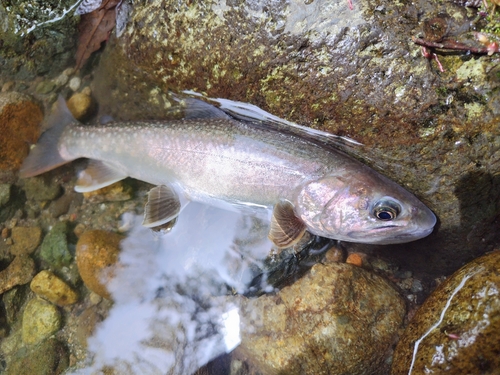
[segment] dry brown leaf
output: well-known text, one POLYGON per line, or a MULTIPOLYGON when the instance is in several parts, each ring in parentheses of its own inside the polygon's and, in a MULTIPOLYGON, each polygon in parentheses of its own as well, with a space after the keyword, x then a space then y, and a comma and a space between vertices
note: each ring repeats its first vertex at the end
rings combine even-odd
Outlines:
POLYGON ((114 27, 116 22, 116 14, 115 9, 121 0, 104 0, 99 8, 89 13, 82 15, 78 26, 79 34, 78 47, 76 55, 76 70, 80 69, 85 63, 92 53, 98 50, 103 42, 107 40, 111 31, 114 27))

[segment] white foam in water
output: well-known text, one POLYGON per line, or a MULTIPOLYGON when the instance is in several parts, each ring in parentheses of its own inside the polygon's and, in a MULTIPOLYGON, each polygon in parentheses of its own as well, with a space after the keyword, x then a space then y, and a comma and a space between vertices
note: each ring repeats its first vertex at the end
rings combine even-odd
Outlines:
POLYGON ((238 307, 226 297, 228 285, 240 292, 244 290, 252 275, 249 269, 250 264, 264 258, 272 246, 267 237, 268 224, 237 213, 191 202, 183 211, 173 229, 168 233, 159 235, 142 226, 142 217, 129 214, 127 219, 131 228, 126 239, 122 243, 122 250, 115 277, 108 287, 115 302, 107 317, 97 328, 94 334, 88 341, 89 358, 93 358, 92 364, 84 369, 78 370, 75 374, 92 374, 106 366, 112 366, 121 374, 190 374, 214 358, 235 348, 240 342, 240 320, 238 307))

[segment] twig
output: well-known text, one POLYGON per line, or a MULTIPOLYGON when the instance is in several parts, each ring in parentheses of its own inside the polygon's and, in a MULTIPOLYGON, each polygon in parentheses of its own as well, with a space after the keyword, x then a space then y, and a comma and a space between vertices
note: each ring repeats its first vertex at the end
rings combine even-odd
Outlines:
MULTIPOLYGON (((460 51, 469 52, 475 54, 491 54, 491 48, 485 47, 478 48, 450 39, 444 39, 440 42, 434 42, 419 38, 415 37, 412 37, 412 41, 416 44, 424 47, 431 48, 460 51)), ((493 52, 500 52, 498 49, 493 52)))

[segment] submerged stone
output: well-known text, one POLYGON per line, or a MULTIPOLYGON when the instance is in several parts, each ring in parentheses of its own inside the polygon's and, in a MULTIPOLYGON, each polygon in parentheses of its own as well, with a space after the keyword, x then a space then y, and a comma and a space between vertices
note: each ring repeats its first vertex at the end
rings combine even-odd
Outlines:
POLYGON ((35 273, 35 264, 33 260, 27 255, 18 255, 14 259, 7 268, 0 272, 0 294, 1 294, 11 289, 15 286, 25 284, 31 281, 35 273))
POLYGON ((39 137, 40 129, 40 125, 43 118, 43 112, 39 105, 29 96, 15 92, 0 93, 0 170, 10 171, 18 169, 28 154, 29 150, 29 145, 35 143, 39 137))
POLYGON ((28 295, 30 295, 30 290, 28 286, 24 287, 13 288, 3 294, 2 299, 5 309, 5 314, 7 319, 7 323, 10 325, 14 324, 21 316, 20 311, 22 307, 28 298, 28 295))
POLYGON ((59 184, 48 181, 46 176, 37 176, 24 180, 24 188, 27 198, 31 200, 39 201, 43 201, 52 200, 56 198, 60 195, 61 191, 61 187, 59 184))
POLYGON ((41 246, 40 256, 45 261, 56 268, 59 268, 70 263, 72 259, 72 256, 69 250, 66 235, 68 229, 67 222, 58 222, 49 232, 44 239, 41 246))
POLYGON ((9 201, 11 197, 11 185, 9 184, 0 184, 0 207, 5 206, 9 201))
POLYGON ((456 272, 439 286, 424 303, 417 312, 404 333, 396 348, 391 375, 424 374, 447 374, 451 375, 474 374, 497 374, 500 368, 500 251, 497 250, 472 261, 456 272))
POLYGON ((6 375, 18 375, 22 374, 45 375, 58 375, 63 373, 69 365, 69 358, 67 350, 60 342, 53 338, 49 338, 27 352, 24 350, 19 351, 7 368, 6 375))
POLYGON ((87 93, 77 93, 73 94, 67 102, 68 108, 76 119, 80 120, 84 119, 88 116, 92 109, 93 104, 91 96, 86 94, 87 93))
POLYGON ((49 337, 59 330, 61 322, 61 316, 56 306, 40 298, 36 297, 28 302, 23 313, 22 332, 22 339, 25 344, 31 345, 36 344, 49 337))
POLYGON ((39 296, 42 297, 55 304, 61 306, 69 305, 78 301, 78 294, 62 280, 51 272, 46 270, 42 270, 32 279, 30 286, 31 290, 39 296))
POLYGON ((11 232, 11 236, 13 243, 10 249, 11 254, 16 255, 25 254, 29 254, 33 253, 40 243, 42 238, 42 231, 40 227, 14 227, 11 232))
POLYGON ((392 354, 392 346, 403 323, 405 312, 405 303, 395 290, 381 277, 349 264, 332 263, 324 265, 316 264, 307 275, 292 285, 284 288, 275 295, 262 296, 256 299, 241 299, 241 344, 235 351, 237 357, 247 360, 261 373, 276 374, 387 374, 387 360, 392 354))
POLYGON ((113 265, 117 262, 120 250, 120 242, 124 237, 115 233, 99 230, 92 230, 84 233, 79 238, 76 249, 76 260, 81 278, 88 288, 99 295, 110 300, 111 297, 106 287, 107 282, 114 276, 113 265))

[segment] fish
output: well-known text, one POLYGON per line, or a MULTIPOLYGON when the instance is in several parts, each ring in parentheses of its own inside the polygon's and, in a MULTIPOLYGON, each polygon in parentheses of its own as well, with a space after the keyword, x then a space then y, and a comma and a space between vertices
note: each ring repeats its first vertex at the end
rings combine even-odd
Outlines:
MULTIPOLYGON (((26 178, 38 175, 79 158, 90 159, 87 168, 79 173, 75 186, 77 192, 93 191, 130 177, 155 185, 149 192, 144 211, 143 225, 152 229, 173 221, 192 200, 224 209, 255 213, 267 212, 269 216, 269 238, 277 248, 286 248, 298 243, 306 231, 314 235, 342 241, 373 244, 393 244, 409 242, 428 236, 432 232, 437 220, 433 212, 412 194, 399 185, 346 153, 327 144, 329 133, 307 132, 305 127, 286 122, 254 106, 248 105, 251 111, 240 118, 231 111, 225 111, 200 99, 190 99, 183 120, 112 122, 103 125, 83 125, 72 116, 63 98, 59 97, 55 109, 48 119, 49 129, 44 132, 21 166, 20 177, 26 178), (255 109, 260 111, 258 116, 251 113, 255 109)), ((233 102, 231 108, 244 107, 244 103, 233 102)), ((226 107, 232 102, 224 98, 226 107)))

